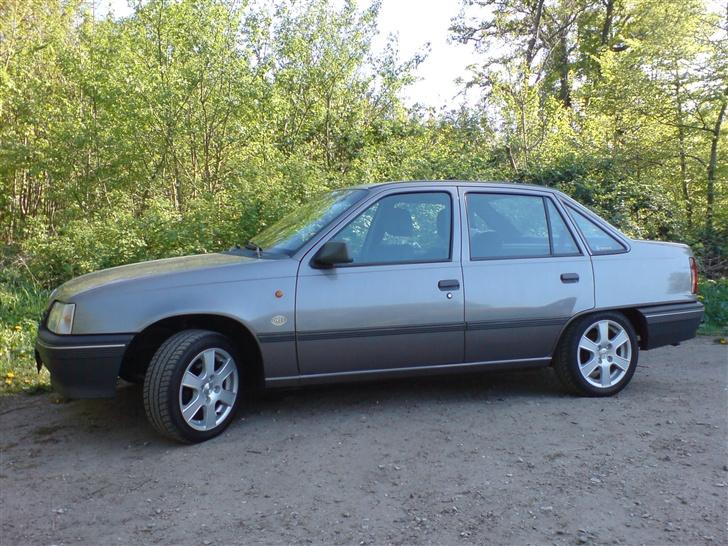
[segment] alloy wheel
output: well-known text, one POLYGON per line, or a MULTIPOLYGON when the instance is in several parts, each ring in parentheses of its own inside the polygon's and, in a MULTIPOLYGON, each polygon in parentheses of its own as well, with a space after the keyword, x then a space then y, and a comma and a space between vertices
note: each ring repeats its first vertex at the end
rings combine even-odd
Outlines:
POLYGON ((625 328, 615 321, 606 319, 595 322, 585 330, 579 342, 577 355, 579 371, 584 380, 594 387, 606 389, 618 384, 624 377, 631 365, 632 349, 630 338, 625 328))
POLYGON ((220 348, 210 348, 204 350, 192 359, 186 368, 181 381, 179 391, 179 407, 184 421, 192 428, 199 431, 209 431, 224 423, 233 409, 238 394, 239 384, 239 377, 236 363, 228 352, 220 348))

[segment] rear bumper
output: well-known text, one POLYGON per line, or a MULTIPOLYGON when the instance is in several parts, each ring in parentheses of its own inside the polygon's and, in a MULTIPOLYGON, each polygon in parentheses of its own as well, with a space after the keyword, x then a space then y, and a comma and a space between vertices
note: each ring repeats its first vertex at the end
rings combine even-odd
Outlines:
POLYGON ((40 324, 35 347, 35 354, 39 369, 43 364, 49 369, 53 389, 66 398, 95 398, 114 397, 116 388, 116 382, 124 353, 134 334, 92 335, 56 335, 40 324))
POLYGON ((640 343, 645 350, 667 345, 675 344, 695 337, 699 326, 703 318, 704 310, 703 304, 699 302, 684 303, 645 307, 637 309, 645 321, 646 338, 640 343))

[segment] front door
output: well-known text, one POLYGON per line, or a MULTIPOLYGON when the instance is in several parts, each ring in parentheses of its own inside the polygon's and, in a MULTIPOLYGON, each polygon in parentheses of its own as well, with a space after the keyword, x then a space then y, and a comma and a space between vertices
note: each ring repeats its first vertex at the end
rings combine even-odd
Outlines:
POLYGON ((321 374, 360 373, 409 367, 461 363, 464 355, 464 295, 460 254, 460 218, 456 188, 436 191, 414 190, 383 193, 370 202, 332 236, 324 238, 304 259, 299 270, 296 309, 297 346, 300 372, 304 375, 321 374), (321 245, 328 240, 345 241, 354 262, 329 269, 314 268, 309 261, 321 245))
POLYGON ((464 232, 463 270, 465 287, 466 362, 525 361, 543 362, 548 360, 564 326, 572 315, 594 307, 594 285, 590 257, 569 227, 558 205, 550 195, 526 190, 515 193, 508 191, 472 190, 461 191, 465 204, 463 218, 466 225, 464 232))

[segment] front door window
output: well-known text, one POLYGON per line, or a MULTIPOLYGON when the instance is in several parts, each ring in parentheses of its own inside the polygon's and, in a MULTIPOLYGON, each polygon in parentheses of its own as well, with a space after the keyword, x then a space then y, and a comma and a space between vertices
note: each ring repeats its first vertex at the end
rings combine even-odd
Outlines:
POLYGON ((450 195, 444 192, 422 192, 390 195, 379 200, 362 212, 335 235, 331 240, 346 242, 354 265, 365 265, 449 261, 451 252, 452 206, 450 195))

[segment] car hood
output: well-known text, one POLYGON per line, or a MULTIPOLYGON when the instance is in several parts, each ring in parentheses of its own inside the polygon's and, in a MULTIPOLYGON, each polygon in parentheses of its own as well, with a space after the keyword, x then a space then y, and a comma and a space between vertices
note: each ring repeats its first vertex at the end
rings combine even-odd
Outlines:
MULTIPOLYGON (((229 275, 219 276, 217 272, 234 267, 276 261, 245 256, 238 253, 214 253, 179 257, 149 261, 110 268, 87 274, 70 280, 58 288, 52 295, 52 299, 67 301, 74 296, 103 287, 130 283, 139 284, 157 284, 162 281, 165 286, 198 282, 224 282, 229 275)), ((250 278, 250 274, 243 277, 250 278)))

